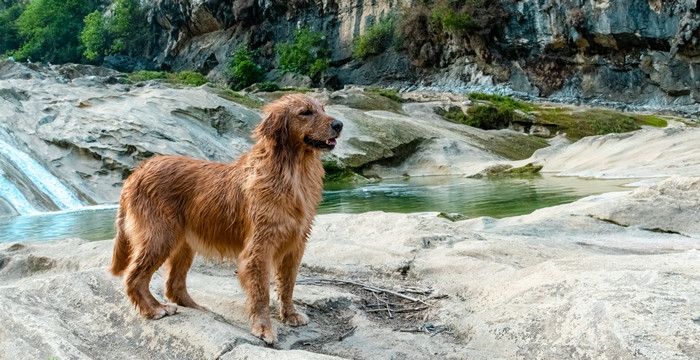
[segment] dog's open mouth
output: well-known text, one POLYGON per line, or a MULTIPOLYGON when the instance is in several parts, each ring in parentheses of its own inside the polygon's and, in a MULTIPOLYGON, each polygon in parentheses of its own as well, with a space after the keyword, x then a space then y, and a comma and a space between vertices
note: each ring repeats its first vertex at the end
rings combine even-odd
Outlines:
POLYGON ((332 149, 336 146, 337 142, 337 137, 332 138, 325 140, 319 140, 311 138, 307 136, 307 137, 304 138, 305 143, 313 147, 321 149, 332 149))

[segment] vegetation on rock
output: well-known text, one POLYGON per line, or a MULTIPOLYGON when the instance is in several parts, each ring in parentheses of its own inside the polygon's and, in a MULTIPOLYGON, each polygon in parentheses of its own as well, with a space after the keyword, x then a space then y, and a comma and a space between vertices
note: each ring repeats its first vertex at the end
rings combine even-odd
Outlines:
POLYGON ((369 87, 364 91, 368 92, 383 96, 396 102, 401 103, 405 102, 405 101, 396 89, 376 87, 369 87))
POLYGON ((445 111, 438 111, 446 120, 487 130, 500 129, 511 127, 514 122, 533 125, 540 125, 566 133, 567 137, 572 140, 577 140, 585 136, 602 135, 612 133, 622 133, 640 129, 644 125, 648 126, 663 127, 667 126, 667 121, 659 116, 625 113, 611 110, 592 108, 576 109, 572 108, 537 106, 520 101, 507 96, 478 93, 471 93, 468 97, 476 103, 469 107, 465 113, 460 107, 452 107, 445 111))
POLYGON ((228 71, 232 79, 232 88, 235 90, 239 90, 255 83, 262 77, 263 72, 261 67, 255 63, 253 52, 246 46, 242 45, 235 50, 228 65, 228 71))
POLYGON ((114 0, 109 18, 102 14, 105 8, 104 1, 98 0, 79 1, 75 0, 34 0, 30 1, 7 1, 0 5, 0 54, 12 56, 18 60, 29 60, 58 63, 89 61, 94 62, 100 61, 105 55, 116 54, 135 56, 142 54, 148 32, 145 10, 139 0, 114 0))
POLYGON ((293 40, 289 42, 282 43, 277 45, 277 51, 279 59, 279 67, 281 70, 306 75, 316 79, 328 68, 330 60, 329 57, 329 52, 324 35, 320 32, 314 31, 307 27, 302 27, 295 32, 293 40))
POLYGON ((353 49, 353 56, 356 58, 364 59, 370 56, 380 54, 386 50, 393 42, 395 38, 394 34, 395 30, 395 21, 394 17, 388 17, 383 19, 382 19, 366 29, 365 33, 359 36, 354 40, 353 49))
POLYGON ((265 103, 261 100, 257 98, 252 97, 244 92, 239 92, 228 89, 216 88, 212 88, 213 92, 214 92, 219 96, 225 99, 236 103, 249 108, 258 109, 262 108, 265 103))
POLYGON ((59 63, 80 61, 81 55, 79 37, 83 27, 83 18, 90 13, 97 9, 101 2, 97 0, 34 0, 29 2, 24 10, 15 23, 21 39, 21 45, 9 53, 19 60, 27 59, 59 63))
POLYGON ((11 2, 4 6, 0 6, 0 55, 7 53, 20 47, 22 43, 20 36, 18 27, 16 22, 24 10, 26 5, 22 2, 17 2, 13 3, 11 2))
POLYGON ((134 72, 128 75, 128 79, 133 82, 137 82, 153 80, 162 80, 170 84, 190 86, 200 86, 208 82, 207 81, 206 77, 199 73, 191 71, 183 71, 175 73, 172 73, 160 71, 147 71, 142 71, 134 72))

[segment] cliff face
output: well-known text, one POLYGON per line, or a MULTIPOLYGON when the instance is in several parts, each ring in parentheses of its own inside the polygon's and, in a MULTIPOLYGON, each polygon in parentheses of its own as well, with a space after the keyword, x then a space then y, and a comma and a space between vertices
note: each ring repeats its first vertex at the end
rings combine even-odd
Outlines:
MULTIPOLYGON (((200 0, 191 1, 155 0, 150 15, 154 44, 148 51, 150 58, 159 66, 172 69, 195 68, 215 79, 225 78, 224 67, 237 44, 248 43, 259 53, 262 66, 274 68, 275 44, 289 39, 295 28, 304 25, 325 33, 332 55, 329 76, 337 84, 387 84, 403 86, 420 86, 460 91, 479 86, 568 101, 615 102, 654 108, 668 108, 695 113, 700 97, 700 2, 693 0, 502 0, 499 5, 506 13, 488 32, 461 36, 433 34, 424 38, 403 35, 404 46, 360 61, 351 59, 352 41, 376 20, 393 13, 404 19, 432 8, 422 1, 400 0, 320 0, 314 1, 238 0, 234 1, 200 0)), ((487 12, 495 2, 481 1, 487 12)))

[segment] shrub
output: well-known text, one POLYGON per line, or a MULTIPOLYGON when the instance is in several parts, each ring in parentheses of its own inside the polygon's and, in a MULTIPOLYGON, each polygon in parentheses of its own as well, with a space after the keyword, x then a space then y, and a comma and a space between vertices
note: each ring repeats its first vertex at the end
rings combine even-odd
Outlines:
POLYGON ((29 2, 25 10, 19 17, 16 23, 18 30, 23 42, 20 48, 12 54, 20 60, 31 58, 47 62, 78 62, 81 58, 79 35, 83 27, 83 17, 97 9, 101 2, 100 0, 34 0, 29 2))
POLYGON ((356 58, 366 58, 370 56, 380 54, 390 46, 394 39, 395 23, 394 18, 390 17, 381 20, 366 29, 365 33, 361 35, 354 40, 353 51, 353 56, 356 58))
POLYGON ((443 117, 448 120, 457 123, 464 124, 468 124, 468 119, 465 113, 458 107, 450 107, 446 112, 442 114, 443 117))
POLYGON ((232 87, 237 90, 251 85, 259 80, 262 75, 262 69, 253 60, 253 54, 247 46, 239 46, 234 52, 229 63, 228 71, 232 78, 232 87))
POLYGON ((431 15, 431 20, 433 24, 438 26, 448 32, 453 32, 473 30, 476 30, 476 25, 473 20, 471 15, 463 10, 457 11, 447 6, 438 6, 433 9, 431 15))
POLYGON ((476 105, 468 108, 466 115, 459 107, 452 107, 442 114, 444 118, 450 121, 479 128, 486 130, 491 130, 507 128, 512 120, 514 115, 512 109, 502 108, 491 105, 476 105))
POLYGON ((267 82, 262 82, 257 85, 258 91, 267 92, 272 92, 281 90, 281 88, 278 84, 274 82, 266 81, 267 82))
POLYGON ((320 32, 313 31, 307 27, 299 28, 295 33, 294 38, 291 42, 282 43, 277 46, 277 50, 279 58, 279 68, 285 71, 308 75, 312 77, 318 77, 328 66, 329 62, 328 55, 328 51, 323 34, 320 32))
POLYGON ((507 128, 512 120, 514 115, 512 110, 507 108, 501 108, 490 105, 478 105, 472 106, 467 110, 467 119, 465 124, 487 130, 493 130, 507 128))
POLYGON ((83 47, 83 55, 87 60, 94 61, 102 58, 104 54, 107 32, 102 14, 100 11, 94 11, 86 16, 84 19, 84 27, 80 35, 80 40, 83 47))

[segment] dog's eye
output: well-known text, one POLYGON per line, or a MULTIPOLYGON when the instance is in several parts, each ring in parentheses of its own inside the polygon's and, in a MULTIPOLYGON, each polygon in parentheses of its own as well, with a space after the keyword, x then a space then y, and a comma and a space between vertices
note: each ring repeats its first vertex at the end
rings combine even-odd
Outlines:
POLYGON ((304 110, 299 114, 303 116, 308 116, 312 114, 313 113, 311 109, 306 109, 304 110))

